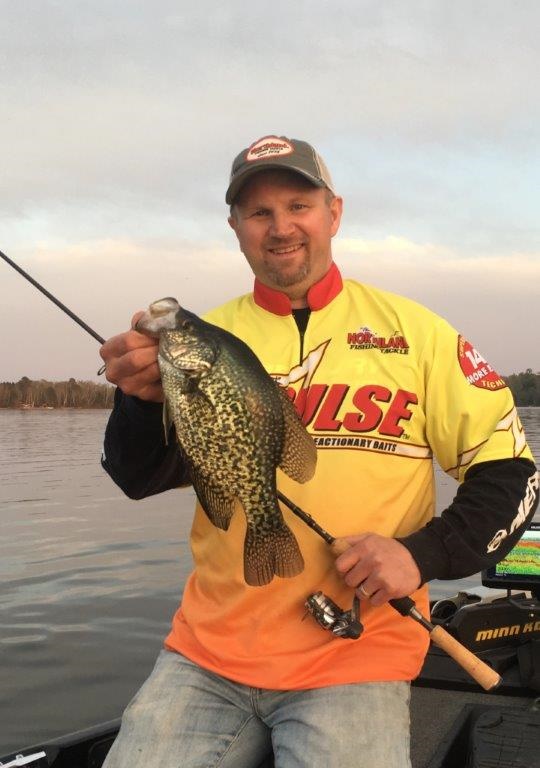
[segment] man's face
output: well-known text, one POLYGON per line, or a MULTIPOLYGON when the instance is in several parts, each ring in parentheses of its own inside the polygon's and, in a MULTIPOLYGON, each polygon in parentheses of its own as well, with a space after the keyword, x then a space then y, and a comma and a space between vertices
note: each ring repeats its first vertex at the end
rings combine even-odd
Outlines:
POLYGON ((331 264, 331 239, 338 230, 342 211, 342 200, 338 197, 328 200, 328 191, 314 186, 294 172, 269 170, 259 172, 246 182, 235 202, 229 221, 238 238, 240 247, 257 278, 267 286, 283 291, 291 298, 293 306, 304 306, 308 289, 325 275, 331 264))

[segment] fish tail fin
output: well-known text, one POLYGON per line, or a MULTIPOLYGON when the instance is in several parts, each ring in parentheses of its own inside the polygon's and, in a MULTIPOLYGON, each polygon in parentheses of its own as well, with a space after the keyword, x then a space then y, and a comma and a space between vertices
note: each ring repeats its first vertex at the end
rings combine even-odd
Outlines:
POLYGON ((262 535, 255 525, 248 524, 244 549, 244 576, 246 583, 252 586, 262 586, 269 583, 275 575, 284 578, 296 576, 303 571, 304 561, 296 538, 285 522, 281 521, 278 525, 270 531, 262 535))

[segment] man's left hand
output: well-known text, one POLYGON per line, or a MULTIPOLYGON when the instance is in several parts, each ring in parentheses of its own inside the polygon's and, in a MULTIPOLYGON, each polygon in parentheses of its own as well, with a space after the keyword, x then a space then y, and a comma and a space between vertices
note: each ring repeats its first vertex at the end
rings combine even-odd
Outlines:
POLYGON ((395 539, 372 533, 365 533, 360 535, 344 537, 335 541, 342 549, 345 542, 350 547, 336 558, 336 567, 347 585, 355 588, 359 598, 369 599, 372 606, 381 606, 389 600, 409 595, 421 585, 421 576, 415 561, 405 546, 395 539))

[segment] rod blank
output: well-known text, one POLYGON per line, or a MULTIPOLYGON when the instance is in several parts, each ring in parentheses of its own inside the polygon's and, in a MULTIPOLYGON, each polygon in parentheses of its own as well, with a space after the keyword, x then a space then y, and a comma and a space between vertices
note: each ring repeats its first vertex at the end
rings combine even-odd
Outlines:
POLYGON ((0 250, 0 257, 20 274, 57 306, 95 339, 101 344, 105 344, 105 339, 96 332, 66 306, 41 285, 32 277, 2 252, 0 250))

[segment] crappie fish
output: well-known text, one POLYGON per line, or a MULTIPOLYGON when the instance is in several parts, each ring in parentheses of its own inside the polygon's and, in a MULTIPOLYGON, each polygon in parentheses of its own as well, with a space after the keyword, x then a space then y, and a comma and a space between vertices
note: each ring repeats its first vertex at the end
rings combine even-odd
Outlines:
POLYGON ((165 298, 153 303, 136 324, 136 330, 159 338, 158 360, 165 396, 164 417, 166 429, 171 420, 175 424, 178 441, 190 469, 192 482, 199 502, 212 523, 223 531, 228 529, 236 499, 240 500, 247 519, 247 529, 244 546, 244 578, 249 585, 258 586, 268 584, 274 576, 293 577, 303 570, 304 562, 296 539, 284 520, 277 501, 276 470, 278 466, 294 480, 304 483, 314 475, 316 461, 316 447, 286 394, 268 374, 252 350, 239 338, 183 309, 174 298, 165 298))

